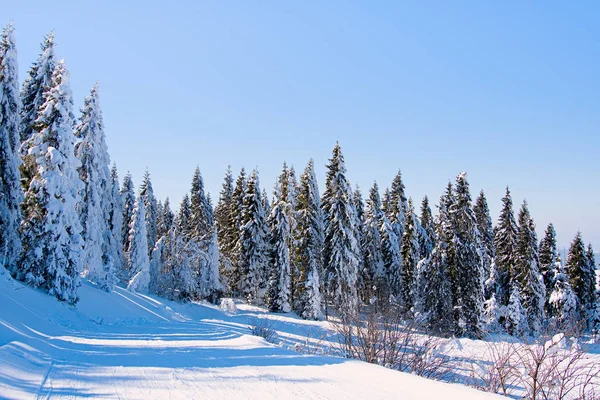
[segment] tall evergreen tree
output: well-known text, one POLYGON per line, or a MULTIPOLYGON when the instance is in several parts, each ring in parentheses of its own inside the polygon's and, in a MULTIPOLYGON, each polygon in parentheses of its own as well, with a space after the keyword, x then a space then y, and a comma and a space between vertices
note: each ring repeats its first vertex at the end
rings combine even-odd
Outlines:
POLYGON ((483 265, 480 253, 482 246, 480 234, 477 225, 475 213, 472 208, 472 203, 466 173, 460 173, 456 179, 454 194, 454 202, 451 208, 451 215, 454 225, 454 238, 453 245, 455 249, 455 271, 457 288, 453 291, 458 298, 459 319, 454 321, 460 326, 455 328, 456 333, 463 330, 465 334, 476 337, 481 335, 482 328, 481 323, 483 312, 484 295, 483 290, 483 265))
POLYGON ((521 302, 527 317, 527 333, 536 336, 539 334, 544 317, 544 307, 546 292, 542 276, 539 271, 538 248, 534 222, 529 212, 526 201, 524 202, 520 211, 519 216, 518 236, 517 245, 517 259, 515 267, 515 283, 519 285, 519 289, 521 294, 521 302))
POLYGON ((340 145, 336 144, 333 150, 333 154, 327 167, 326 189, 323 196, 322 207, 325 217, 325 245, 324 249, 325 267, 327 273, 325 282, 329 299, 333 301, 334 305, 343 311, 352 313, 358 308, 358 295, 356 289, 357 282, 360 250, 356 237, 356 212, 350 187, 345 175, 346 169, 340 145))
POLYGON ((57 64, 52 76, 50 87, 44 93, 44 101, 34 127, 34 131, 27 144, 26 164, 34 166, 32 170, 37 172, 32 176, 28 185, 24 187, 25 195, 23 206, 23 254, 21 260, 22 269, 17 277, 37 287, 42 287, 62 301, 74 304, 78 299, 77 290, 81 268, 82 247, 81 226, 76 210, 76 205, 83 185, 77 174, 79 161, 75 158, 72 111, 72 100, 67 70, 63 61, 57 64))
POLYGON ((151 254, 157 240, 157 221, 158 211, 156 198, 154 194, 149 172, 148 169, 146 169, 141 187, 140 188, 140 197, 144 203, 146 227, 147 235, 148 255, 151 254))
POLYGON ((424 259, 428 257, 431 253, 435 244, 435 227, 431 209, 429 205, 429 201, 427 196, 424 196, 421 204, 420 215, 420 222, 423 229, 423 233, 420 237, 420 241, 419 245, 420 251, 420 259, 424 259))
POLYGON ((109 169, 110 159, 105 139, 103 118, 99 103, 98 88, 97 83, 85 100, 80 120, 75 129, 75 136, 80 140, 76 145, 76 156, 81 164, 78 170, 80 178, 84 184, 83 198, 79 208, 84 242, 84 260, 83 265, 89 279, 93 281, 104 290, 111 291, 116 281, 115 259, 116 255, 113 246, 120 245, 120 234, 116 240, 109 226, 110 211, 112 200, 112 182, 109 169))
MULTIPOLYGON (((486 197, 483 190, 481 190, 473 208, 476 217, 477 227, 481 237, 482 246, 481 250, 482 254, 483 270, 483 277, 484 281, 490 277, 491 267, 495 256, 494 235, 492 221, 486 197)), ((488 299, 491 293, 487 293, 488 299)))
POLYGON ((420 252, 418 238, 418 229, 421 225, 417 225, 414 208, 410 199, 406 211, 405 229, 401 241, 401 252, 403 265, 402 274, 403 289, 401 294, 402 298, 401 302, 404 314, 408 316, 413 313, 416 278, 417 265, 420 260, 420 252))
POLYGON ((452 244, 454 237, 453 228, 450 215, 450 209, 453 203, 451 183, 449 184, 445 192, 440 199, 439 212, 436 223, 436 244, 430 256, 424 263, 420 277, 427 289, 423 291, 423 309, 426 313, 429 329, 432 333, 444 336, 451 334, 454 325, 453 316, 453 294, 451 282, 450 268, 455 259, 452 250, 452 244))
POLYGON ((178 231, 179 235, 183 237, 187 240, 190 236, 191 226, 190 219, 191 221, 191 207, 189 197, 187 194, 185 194, 180 204, 180 205, 177 217, 174 223, 178 231))
POLYGON ((324 245, 324 220, 321 208, 320 197, 314 169, 314 163, 312 158, 308 163, 301 177, 300 186, 297 199, 297 229, 299 241, 297 249, 298 263, 300 274, 299 283, 296 287, 295 298, 299 300, 295 303, 295 308, 299 315, 307 319, 321 320, 324 316, 323 311, 323 303, 320 278, 323 270, 322 250, 324 245))
POLYGON ((508 305, 511 292, 510 286, 511 284, 511 278, 514 274, 517 255, 517 240, 518 230, 514 216, 512 199, 508 186, 505 195, 502 200, 502 208, 494 238, 495 248, 495 264, 497 272, 498 281, 496 283, 496 288, 497 298, 502 306, 508 305))
POLYGON ((379 195, 379 189, 377 183, 374 183, 369 193, 364 214, 364 227, 362 231, 362 245, 364 264, 362 271, 363 289, 363 300, 370 303, 374 303, 379 308, 383 302, 388 302, 389 296, 386 271, 384 261, 380 228, 383 222, 384 214, 381 208, 381 201, 379 195))
POLYGON ((133 212, 136 199, 135 191, 132 176, 128 171, 123 180, 120 192, 123 206, 123 227, 122 231, 123 237, 122 236, 123 251, 127 252, 130 246, 129 237, 129 226, 133 216, 133 212))
POLYGON ((108 224, 112 234, 111 240, 115 241, 111 244, 111 254, 114 264, 114 270, 116 271, 117 277, 120 277, 124 268, 124 260, 122 242, 123 220, 123 205, 120 190, 119 179, 116 164, 113 164, 110 175, 110 186, 109 191, 110 201, 108 211, 108 224))
POLYGON ((553 286, 548 300, 550 312, 548 314, 550 317, 550 326, 560 332, 568 331, 576 327, 579 321, 578 300, 576 294, 574 293, 568 278, 562 268, 560 261, 557 259, 556 266, 552 269, 556 275, 552 278, 553 286))
POLYGON ((249 303, 256 303, 262 301, 262 296, 261 289, 266 282, 265 276, 268 268, 268 254, 267 250, 268 230, 265 213, 262 207, 261 191, 259 183, 258 172, 254 170, 248 180, 243 202, 242 217, 240 232, 239 250, 237 251, 240 256, 240 260, 239 264, 242 277, 240 283, 240 291, 246 298, 249 303))
POLYGON ((199 294, 201 298, 209 300, 214 303, 219 295, 224 290, 220 280, 219 265, 219 258, 220 258, 218 246, 217 231, 216 227, 213 227, 212 235, 207 240, 206 251, 201 252, 201 265, 199 281, 199 294))
POLYGON ((578 231, 570 246, 566 264, 566 271, 572 288, 578 299, 579 311, 579 315, 585 319, 588 314, 593 308, 593 302, 594 298, 591 295, 595 282, 595 277, 590 272, 588 259, 581 233, 578 231))
POLYGON ((202 239, 212 233, 213 213, 211 208, 208 204, 208 200, 205 193, 203 179, 198 166, 197 166, 192 181, 190 199, 191 215, 192 235, 198 239, 202 239))
MULTIPOLYGON (((373 262, 373 258, 378 256, 368 253, 367 248, 369 244, 373 244, 374 238, 372 232, 369 234, 365 225, 366 220, 365 205, 362 194, 358 185, 356 185, 353 194, 355 210, 356 210, 356 238, 359 245, 358 287, 359 296, 365 301, 370 300, 374 294, 372 289, 373 283, 372 281, 371 266, 369 266, 369 258, 373 262)), ((377 240, 377 247, 380 247, 380 240, 377 240)), ((376 232, 376 236, 379 237, 379 232, 376 232)), ((371 226, 377 227, 377 223, 371 226)))
POLYGON ((268 303, 270 311, 287 312, 291 311, 291 290, 290 257, 289 247, 290 239, 290 228, 288 220, 287 211, 288 203, 282 200, 277 200, 269 217, 271 248, 271 263, 268 286, 268 303))
POLYGON ((129 234, 130 238, 129 241, 130 245, 129 252, 128 268, 131 278, 128 283, 127 290, 144 293, 148 291, 150 282, 150 260, 149 260, 146 225, 146 215, 144 198, 139 196, 136 201, 134 208, 134 214, 130 226, 129 234))
POLYGON ((174 222, 175 217, 173 212, 170 207, 170 201, 168 197, 167 197, 159 210, 160 214, 160 217, 157 229, 158 229, 158 236, 159 238, 167 235, 169 231, 172 227, 174 222))
POLYGON ((240 264, 241 258, 240 252, 242 248, 240 243, 242 222, 243 218, 243 206, 244 198, 247 187, 246 170, 242 168, 236 180, 232 196, 232 202, 229 216, 228 229, 224 232, 222 240, 220 244, 222 253, 232 261, 229 270, 225 270, 223 274, 227 279, 229 287, 232 292, 232 295, 237 296, 241 295, 240 288, 243 276, 243 272, 240 264))
MULTIPOLYGON (((555 307, 552 307, 549 300, 555 286, 554 280, 558 272, 556 268, 558 256, 555 230, 553 225, 551 222, 547 227, 544 236, 540 242, 539 249, 539 269, 543 279, 544 285, 546 287, 545 308, 547 314, 551 318, 555 307)), ((564 285, 560 284, 557 290, 565 291, 564 285)))
MULTIPOLYGON (((21 143, 25 143, 36 131, 35 127, 38 116, 38 111, 45 102, 45 94, 53 85, 52 80, 52 76, 56 66, 54 36, 54 32, 50 32, 44 39, 41 45, 41 53, 36 61, 29 70, 28 74, 23 83, 21 94, 22 105, 21 110, 21 118, 20 137, 21 143)), ((27 153, 26 146, 23 150, 23 154, 27 153)))
POLYGON ((389 205, 386 209, 386 215, 391 222, 397 237, 402 238, 405 229, 407 206, 407 199, 405 195, 405 187, 402 180, 401 171, 398 171, 392 182, 389 200, 389 205))
POLYGON ((588 273, 591 281, 590 284, 590 291, 589 296, 591 300, 588 309, 588 323, 594 332, 597 332, 600 328, 600 309, 598 305, 599 300, 598 295, 600 288, 597 283, 598 278, 597 276, 595 256, 591 243, 589 242, 586 253, 588 264, 588 273))
POLYGON ((17 53, 12 24, 8 24, 0 35, 0 264, 8 269, 13 275, 17 274, 17 263, 21 248, 21 239, 19 233, 19 225, 21 221, 20 203, 24 200, 20 185, 20 174, 19 169, 21 162, 19 155, 20 140, 19 133, 19 114, 20 102, 18 86, 18 76, 17 53))

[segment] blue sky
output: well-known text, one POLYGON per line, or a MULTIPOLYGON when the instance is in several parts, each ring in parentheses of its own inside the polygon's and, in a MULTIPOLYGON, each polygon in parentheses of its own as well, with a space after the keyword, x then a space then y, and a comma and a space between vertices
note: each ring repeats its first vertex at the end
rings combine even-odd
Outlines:
POLYGON ((366 193, 375 179, 383 189, 401 168, 408 193, 418 204, 426 193, 435 205, 447 181, 467 170, 474 198, 481 188, 486 192, 495 222, 506 185, 510 185, 517 208, 526 197, 540 234, 548 222, 554 221, 561 245, 567 245, 578 229, 600 250, 600 169, 598 155, 600 144, 600 3, 589 1, 567 2, 397 1, 248 1, 156 2, 63 2, 13 1, 2 4, 3 17, 15 23, 21 79, 36 58, 43 35, 55 29, 58 55, 66 58, 77 108, 98 79, 110 153, 122 176, 129 169, 137 186, 147 166, 158 198, 169 196, 176 206, 189 186, 194 168, 198 165, 215 201, 228 163, 236 173, 242 167, 260 169, 262 185, 270 192, 284 160, 301 171, 310 157, 314 158, 323 191, 325 165, 336 140, 340 140, 347 162, 349 179, 366 193))

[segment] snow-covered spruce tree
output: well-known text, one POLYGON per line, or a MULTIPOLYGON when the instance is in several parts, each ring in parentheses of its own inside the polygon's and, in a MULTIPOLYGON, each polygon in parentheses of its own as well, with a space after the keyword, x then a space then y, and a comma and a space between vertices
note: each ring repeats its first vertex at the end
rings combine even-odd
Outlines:
POLYGON ((124 263, 122 241, 123 219, 123 205, 120 193, 119 179, 116 164, 113 164, 110 175, 110 186, 109 190, 110 202, 108 206, 108 226, 112 233, 111 256, 113 260, 115 273, 119 279, 124 269, 124 263))
POLYGON ((17 274, 17 262, 21 249, 21 240, 19 232, 19 227, 21 220, 21 214, 20 205, 23 199, 23 195, 20 186, 20 171, 21 159, 19 155, 20 140, 19 133, 19 114, 20 102, 18 86, 18 76, 17 53, 12 24, 8 24, 0 35, 0 265, 7 268, 13 275, 17 274))
POLYGON ((510 192, 507 186, 505 195, 502 200, 503 205, 496 229, 494 238, 495 250, 495 258, 494 262, 497 270, 497 282, 495 282, 495 291, 497 295, 497 299, 503 306, 508 305, 509 298, 511 294, 510 282, 514 271, 517 255, 517 236, 518 232, 513 210, 513 205, 510 192))
POLYGON ((592 300, 590 295, 591 289, 590 287, 595 283, 589 273, 589 268, 587 256, 581 234, 579 231, 571 243, 568 254, 566 264, 566 272, 572 288, 578 299, 579 310, 577 311, 584 322, 587 312, 590 308, 590 304, 592 300))
POLYGON ((477 225, 476 217, 471 205, 471 197, 465 172, 457 175, 454 192, 454 201, 451 209, 451 217, 454 223, 454 230, 455 264, 456 282, 458 286, 454 291, 458 297, 459 320, 455 320, 456 328, 456 333, 463 333, 472 337, 477 337, 481 335, 484 297, 483 289, 483 267, 480 253, 482 246, 480 234, 477 225))
POLYGON ((230 264, 224 266, 229 268, 224 270, 222 274, 227 281, 232 295, 237 297, 241 295, 239 290, 243 276, 243 272, 240 265, 241 256, 240 252, 241 248, 240 240, 243 212, 243 205, 244 197, 247 187, 247 183, 245 169, 242 168, 237 178, 232 195, 232 200, 230 210, 228 217, 227 227, 221 235, 220 242, 221 253, 230 260, 230 264))
POLYGON ((165 235, 163 235, 158 240, 150 256, 149 281, 148 289, 149 293, 161 296, 165 296, 163 286, 166 280, 164 272, 165 256, 165 243, 167 239, 165 235))
MULTIPOLYGON (((22 108, 21 106, 20 137, 21 144, 27 142, 36 130, 35 127, 38 116, 38 111, 45 101, 44 93, 52 86, 52 75, 55 69, 56 65, 55 53, 54 32, 50 32, 44 39, 41 45, 41 53, 36 61, 31 67, 23 83, 21 94, 22 108)), ((27 147, 22 148, 22 154, 26 154, 27 147)))
POLYGON ((381 201, 379 195, 379 189, 377 183, 374 183, 369 193, 364 213, 364 223, 362 231, 362 246, 364 265, 361 274, 363 282, 363 291, 362 295, 363 301, 374 305, 379 308, 389 301, 389 288, 383 256, 382 245, 382 241, 380 229, 384 216, 381 206, 381 201))
POLYGON ((80 162, 79 176, 84 184, 83 197, 79 207, 80 218, 83 231, 82 235, 84 239, 84 257, 83 266, 88 278, 106 291, 111 291, 116 281, 115 258, 118 257, 113 247, 120 244, 120 235, 115 239, 112 231, 109 227, 110 212, 112 200, 112 182, 109 169, 110 159, 105 139, 103 118, 99 103, 98 84, 96 84, 91 91, 90 95, 85 99, 80 120, 75 128, 75 135, 79 140, 76 146, 75 153, 80 162))
POLYGON ((588 263, 588 273, 591 281, 590 284, 590 304, 587 317, 588 319, 588 325, 593 332, 597 332, 600 328, 600 308, 598 308, 598 292, 600 289, 597 285, 597 277, 595 255, 591 244, 589 242, 586 253, 588 263))
POLYGON ((427 196, 424 196, 421 204, 420 215, 420 223, 422 227, 422 232, 419 237, 420 259, 424 259, 428 257, 431 253, 435 244, 435 228, 431 209, 429 205, 429 201, 427 196))
POLYGON ((595 292, 596 277, 595 272, 590 264, 580 232, 578 232, 571 243, 567 258, 566 267, 566 272, 574 292, 578 299, 579 310, 578 310, 581 320, 582 326, 586 328, 591 327, 589 323, 590 317, 594 316, 594 310, 596 305, 595 292))
POLYGON ((579 320, 578 303, 577 297, 572 288, 568 278, 562 269, 558 261, 556 267, 551 270, 556 274, 552 280, 554 285, 550 293, 548 303, 551 310, 549 321, 551 329, 561 332, 566 332, 576 328, 579 320))
POLYGON ((276 200, 273 208, 269 217, 271 249, 271 263, 269 276, 267 297, 269 309, 276 312, 288 312, 292 310, 290 305, 291 295, 290 256, 289 250, 290 236, 290 230, 287 213, 288 203, 282 200, 276 200))
POLYGON ((454 235, 450 212, 452 205, 452 187, 450 183, 440 199, 439 212, 436 223, 436 244, 429 258, 423 262, 419 285, 427 288, 423 292, 423 310, 426 315, 428 330, 434 334, 444 336, 452 335, 454 326, 453 313, 453 292, 451 282, 450 267, 454 262, 453 245, 454 235))
POLYGON ((149 172, 146 168, 140 190, 140 196, 144 202, 147 236, 148 254, 151 254, 157 240, 157 230, 158 232, 157 223, 158 211, 156 198, 154 194, 149 172))
MULTIPOLYGON (((494 239, 493 226, 486 197, 483 190, 481 190, 473 208, 475 214, 477 225, 481 238, 482 245, 481 254, 483 265, 483 272, 482 279, 485 281, 489 280, 491 267, 495 256, 494 239)), ((486 288, 486 299, 490 298, 492 294, 492 288, 486 288)))
POLYGON ((552 314, 555 307, 551 306, 549 300, 555 286, 554 281, 557 272, 555 269, 557 262, 558 253, 557 252, 556 233, 553 225, 551 222, 547 227, 544 236, 540 242, 539 249, 539 269, 543 279, 546 288, 545 309, 548 317, 552 317, 552 314))
POLYGON ((160 238, 168 234, 169 230, 173 227, 175 217, 173 211, 171 210, 169 197, 167 197, 163 203, 161 212, 160 223, 158 226, 158 233, 160 238))
POLYGON ((505 327, 506 331, 510 334, 518 337, 522 337, 527 329, 528 323, 526 316, 526 311, 521 302, 522 296, 518 284, 514 283, 511 283, 511 287, 508 305, 506 306, 505 327))
MULTIPOLYGON (((136 200, 135 189, 133 182, 132 176, 128 171, 123 180, 120 192, 123 206, 123 224, 122 235, 123 251, 127 252, 130 246, 129 237, 129 226, 133 217, 134 204, 136 200)), ((128 281, 130 277, 126 276, 124 282, 128 281)))
POLYGON ((325 282, 327 297, 343 314, 348 313, 352 314, 358 309, 358 298, 357 289, 359 258, 360 252, 359 245, 356 239, 356 213, 350 187, 345 175, 346 169, 342 152, 340 147, 337 143, 333 150, 333 154, 327 167, 326 189, 323 195, 322 207, 325 218, 325 242, 324 253, 326 276, 325 282))
POLYGON ((200 297, 215 303, 223 289, 220 279, 219 265, 220 263, 219 259, 220 257, 218 245, 217 230, 214 226, 212 234, 206 241, 206 250, 201 252, 201 261, 200 276, 198 280, 198 292, 200 297))
POLYGON ((268 227, 266 221, 266 217, 262 205, 261 193, 258 175, 258 171, 253 170, 248 180, 243 202, 242 216, 238 254, 240 255, 239 264, 241 274, 240 285, 240 291, 245 297, 249 303, 260 303, 263 299, 263 293, 261 293, 261 289, 266 282, 266 274, 268 266, 268 249, 267 245, 268 235, 268 227))
POLYGON ((302 318, 320 320, 324 319, 321 285, 321 276, 323 269, 323 262, 322 251, 324 244, 324 220, 321 208, 320 197, 314 169, 314 163, 312 158, 308 163, 301 177, 296 206, 297 210, 297 230, 299 239, 296 252, 300 274, 299 283, 296 287, 296 296, 298 300, 294 305, 296 311, 302 318))
POLYGON ((149 260, 146 224, 145 214, 146 215, 144 199, 139 195, 134 206, 134 212, 129 231, 129 240, 130 246, 129 251, 129 269, 131 277, 127 286, 127 290, 144 293, 148 292, 150 280, 150 260, 149 260))
POLYGON ((204 189, 204 182, 199 167, 196 167, 192 181, 191 187, 190 200, 191 214, 192 236, 197 239, 208 238, 208 236, 212 234, 213 214, 212 209, 209 208, 207 198, 204 189))
POLYGON ((191 230, 191 207, 189 197, 187 194, 185 194, 180 204, 179 211, 174 223, 180 235, 187 240, 190 236, 191 230))
POLYGON ((540 332, 544 318, 544 307, 546 292, 542 276, 539 271, 538 262, 538 256, 537 237, 535 231, 535 225, 528 209, 526 201, 525 200, 519 213, 519 218, 517 248, 517 260, 515 266, 515 284, 519 285, 520 292, 522 297, 521 302, 526 313, 527 325, 526 333, 529 335, 538 336, 540 332))
MULTIPOLYGON (((380 251, 376 254, 369 254, 367 248, 375 242, 372 232, 368 233, 365 225, 366 219, 365 202, 363 199, 362 192, 357 184, 353 192, 354 205, 356 212, 356 237, 359 247, 358 284, 357 284, 359 296, 363 302, 375 301, 374 292, 374 285, 372 272, 371 268, 373 260, 379 256, 381 264, 381 269, 383 272, 383 266, 380 251)), ((378 238, 376 246, 379 248, 381 242, 378 238)), ((379 237, 379 232, 377 231, 376 236, 379 237)))
POLYGON ((385 207, 386 215, 392 224, 397 237, 401 239, 404 233, 406 219, 407 203, 407 199, 405 195, 405 187, 402 180, 401 171, 398 171, 392 182, 389 197, 389 205, 385 207))
POLYGON ((82 268, 82 250, 81 225, 75 208, 83 185, 77 173, 79 162, 75 156, 74 149, 75 136, 73 135, 72 100, 68 76, 64 61, 60 61, 53 72, 50 87, 44 93, 44 102, 39 110, 39 115, 34 124, 34 130, 27 143, 26 164, 36 167, 31 170, 36 172, 25 189, 25 198, 22 206, 23 214, 22 228, 23 234, 23 251, 21 259, 22 270, 16 277, 36 287, 42 287, 62 301, 75 304, 78 299, 79 274, 82 268))
POLYGON ((416 219, 414 207, 410 198, 406 211, 405 229, 401 241, 401 252, 403 265, 402 272, 402 281, 403 283, 401 295, 401 301, 403 313, 407 317, 412 317, 414 310, 414 295, 416 291, 416 279, 417 265, 420 260, 420 253, 418 236, 420 225, 416 219))

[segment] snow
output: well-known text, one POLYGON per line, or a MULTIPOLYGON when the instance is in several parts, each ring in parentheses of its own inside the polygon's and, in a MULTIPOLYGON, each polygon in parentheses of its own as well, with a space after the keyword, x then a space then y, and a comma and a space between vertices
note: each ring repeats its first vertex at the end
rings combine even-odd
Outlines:
POLYGON ((301 320, 293 314, 269 314, 262 308, 239 303, 237 314, 225 313, 217 307, 207 304, 181 304, 127 291, 118 287, 110 294, 85 281, 80 289, 80 301, 76 308, 60 303, 42 292, 25 286, 10 279, 7 273, 0 273, 0 296, 3 306, 0 310, 0 398, 45 398, 89 397, 140 399, 158 398, 263 399, 308 398, 383 399, 387 398, 420 399, 446 398, 469 399, 501 398, 460 385, 437 382, 358 361, 321 355, 305 355, 288 349, 305 341, 307 332, 322 333, 327 322, 301 320), (274 345, 259 337, 249 335, 248 324, 258 320, 268 320, 278 332, 282 345, 274 345))

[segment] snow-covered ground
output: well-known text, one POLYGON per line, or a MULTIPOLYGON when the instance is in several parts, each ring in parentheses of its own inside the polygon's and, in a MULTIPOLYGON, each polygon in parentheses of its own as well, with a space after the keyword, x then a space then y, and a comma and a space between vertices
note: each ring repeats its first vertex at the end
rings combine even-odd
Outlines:
MULTIPOLYGON (((112 293, 102 292, 86 282, 80 289, 81 299, 76 308, 67 306, 42 293, 14 281, 4 273, 0 273, 0 398, 64 398, 83 397, 137 399, 278 399, 293 398, 342 399, 458 399, 501 398, 462 385, 443 383, 357 361, 321 355, 306 355, 289 349, 305 344, 307 336, 321 338, 327 336, 327 323, 301 320, 292 314, 269 314, 261 308, 238 304, 238 313, 227 313, 216 307, 199 304, 180 304, 129 292, 119 288, 112 293), (269 343, 260 337, 249 335, 248 325, 269 318, 279 335, 279 346, 269 343)), ((454 341, 463 352, 473 341, 454 341)))

